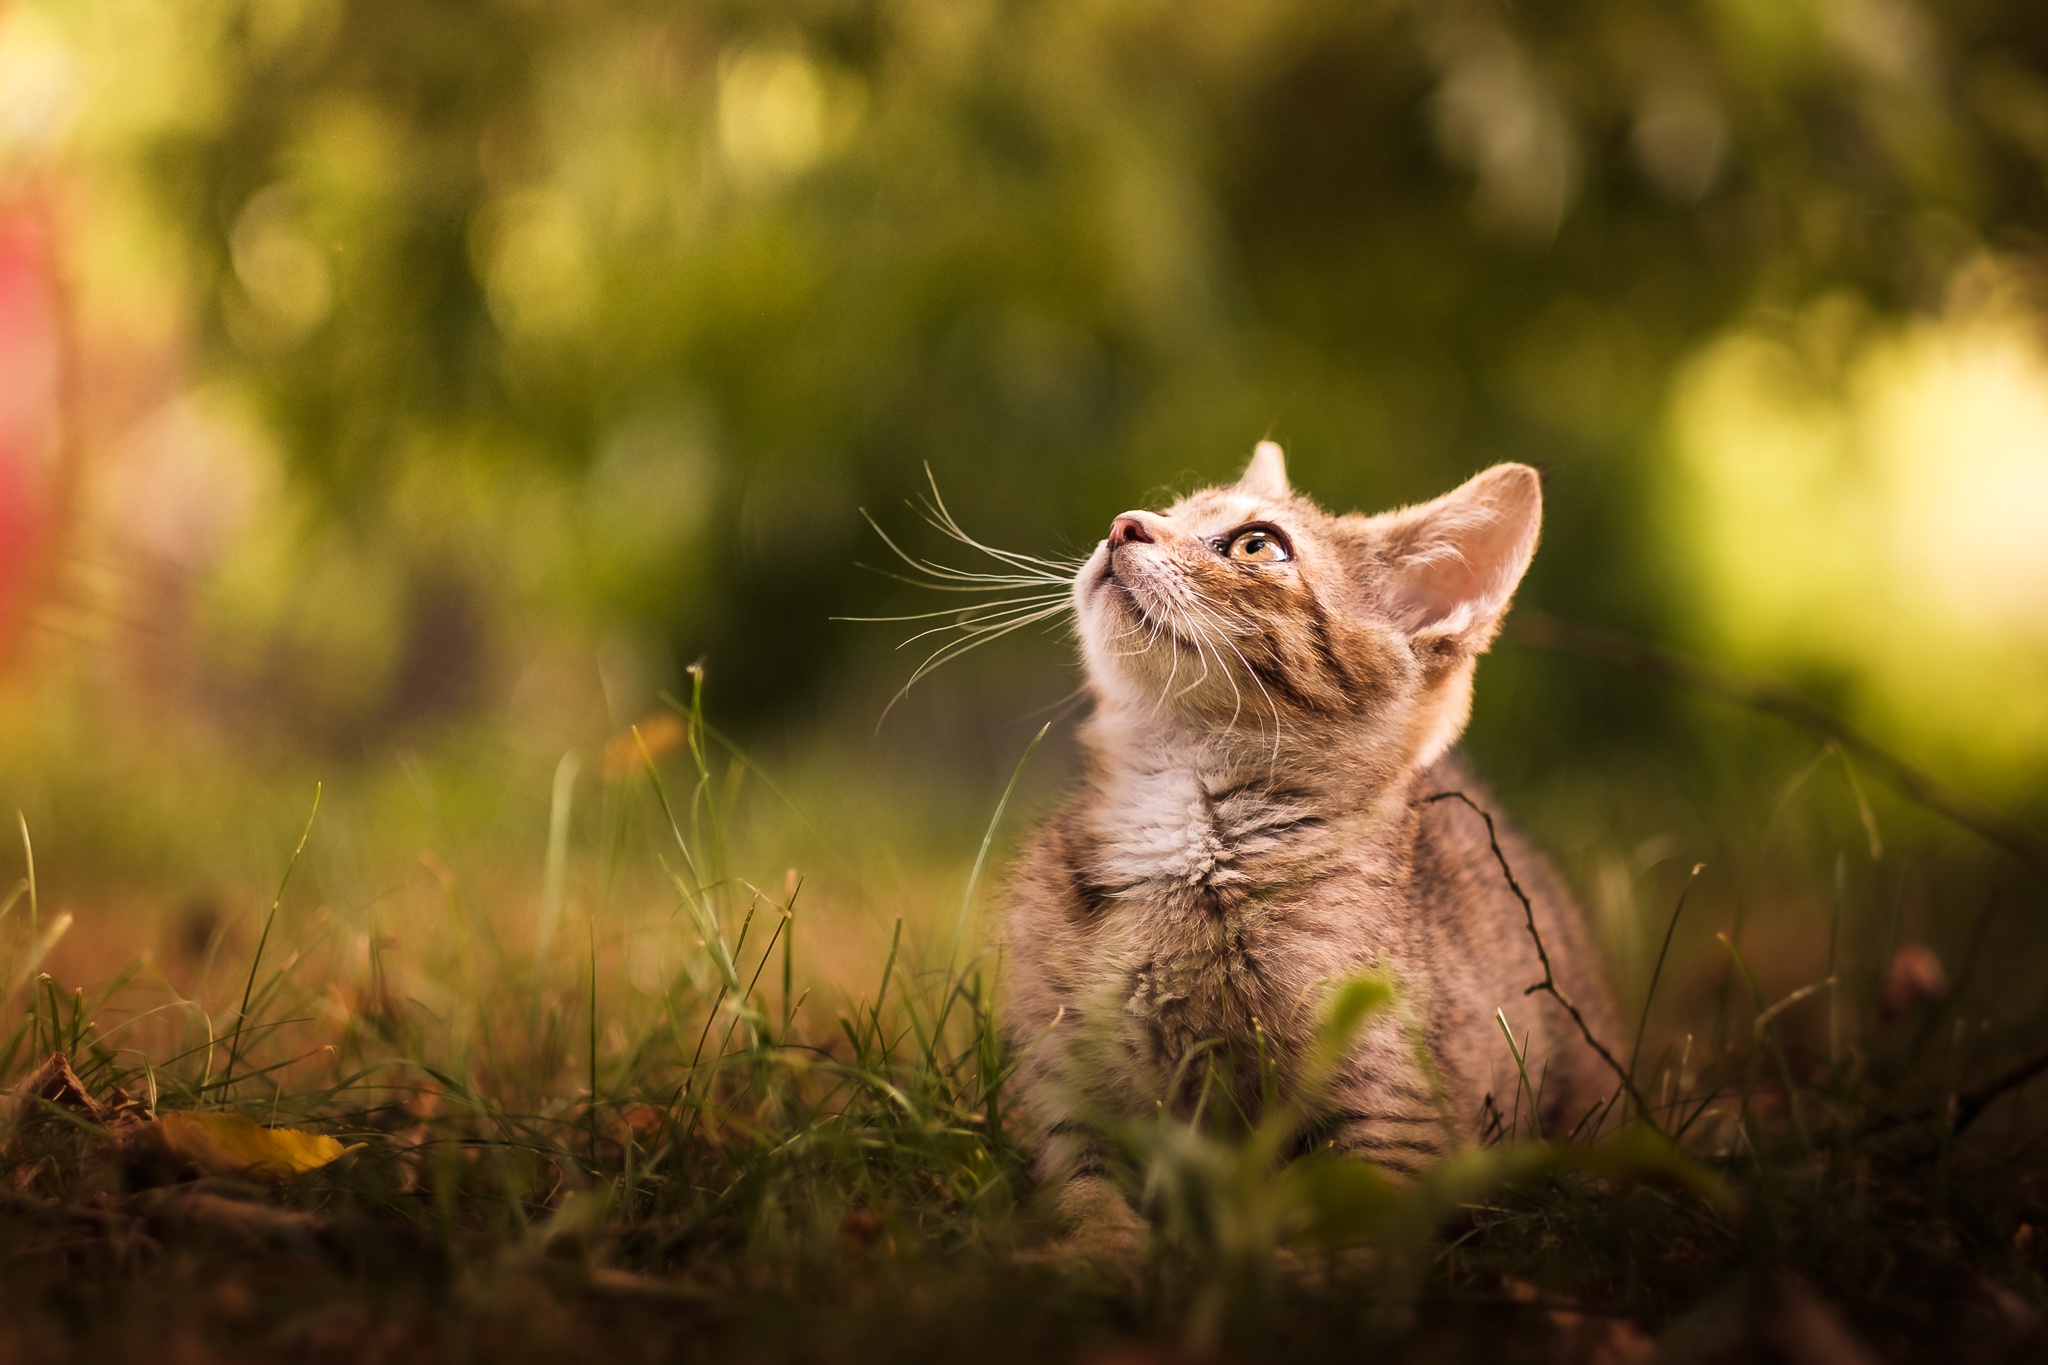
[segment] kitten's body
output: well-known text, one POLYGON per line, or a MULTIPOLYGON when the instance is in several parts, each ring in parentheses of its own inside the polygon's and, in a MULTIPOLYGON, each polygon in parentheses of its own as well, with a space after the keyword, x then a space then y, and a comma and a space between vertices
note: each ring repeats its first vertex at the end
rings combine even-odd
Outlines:
MULTIPOLYGON (((1492 852, 1483 819, 1461 801, 1426 799, 1453 790, 1491 804, 1446 750, 1465 723, 1473 658, 1485 647, 1535 544, 1535 476, 1509 465, 1437 505, 1373 519, 1332 517, 1288 491, 1273 447, 1237 487, 1200 493, 1162 514, 1127 514, 1079 573, 1074 591, 1096 710, 1084 733, 1087 773, 1065 809, 1041 830, 1013 881, 1007 938, 1012 977, 1006 1025, 1021 1054, 1019 1093, 1040 1134, 1040 1171, 1075 1213, 1104 1204, 1092 1135, 1106 1122, 1167 1110, 1258 1117, 1269 1083, 1290 1096, 1331 983, 1380 969, 1399 982, 1404 1020, 1384 1019, 1356 1043, 1302 1135, 1406 1172, 1510 1115, 1518 1105, 1516 1067, 1493 1016, 1501 1008, 1526 1047, 1547 1133, 1576 1126, 1614 1085, 1554 1000, 1524 993, 1544 975, 1523 911, 1492 852), (1284 558, 1255 564, 1222 547, 1226 537, 1285 538, 1284 558)), ((1576 913, 1544 862, 1502 824, 1501 848, 1531 901, 1561 988, 1601 1031, 1611 1015, 1576 913)))

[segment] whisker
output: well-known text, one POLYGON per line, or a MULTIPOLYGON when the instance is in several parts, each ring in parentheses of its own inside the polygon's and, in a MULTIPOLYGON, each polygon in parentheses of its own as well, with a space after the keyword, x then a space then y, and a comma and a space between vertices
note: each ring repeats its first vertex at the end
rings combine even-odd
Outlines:
POLYGON ((1170 608, 1166 614, 1170 619, 1164 630, 1173 653, 1173 661, 1169 676, 1153 704, 1152 715, 1156 718, 1170 696, 1178 697, 1201 686, 1208 676, 1208 663, 1197 644, 1196 649, 1196 659, 1202 669, 1202 674, 1177 693, 1173 692, 1173 685, 1178 676, 1182 641, 1186 631, 1174 620, 1170 608))
POLYGON ((878 728, 898 702, 902 700, 918 682, 935 670, 977 648, 1012 632, 1062 615, 1067 608, 1060 606, 1047 608, 973 634, 968 638, 950 642, 934 652, 917 668, 884 708, 877 722, 878 728))
POLYGON ((934 669, 1004 635, 1055 616, 1057 612, 1045 612, 1021 618, 977 632, 967 638, 950 642, 943 646, 914 673, 911 682, 915 682, 934 669))
POLYGON ((940 647, 917 668, 901 690, 899 697, 932 671, 1001 636, 1048 618, 1052 613, 1045 616, 1025 618, 967 639, 950 642, 940 647))
MULTIPOLYGON (((1220 632, 1224 642, 1243 665, 1246 673, 1265 699, 1266 709, 1273 719, 1274 727, 1272 761, 1277 764, 1280 756, 1280 748, 1284 733, 1284 721, 1279 708, 1257 672, 1229 635, 1227 629, 1220 632)), ((1214 604, 1204 604, 1201 609, 1207 610, 1214 604)), ((1233 714, 1233 726, 1237 719, 1233 714)))
POLYGON ((1187 621, 1182 632, 1195 643, 1197 658, 1202 670, 1200 676, 1187 686, 1181 695, 1186 695, 1194 692, 1208 682, 1212 672, 1207 651, 1203 647, 1204 634, 1193 621, 1187 621))
MULTIPOLYGON (((1180 648, 1178 632, 1166 631, 1166 637, 1171 653, 1171 659, 1168 677, 1160 690, 1159 697, 1155 698, 1152 714, 1156 718, 1165 698, 1171 691, 1174 682, 1177 678, 1180 665, 1180 648)), ((1148 643, 1148 650, 1156 643, 1159 632, 1155 631, 1153 640, 1148 643)))
POLYGON ((988 572, 960 568, 909 554, 864 507, 860 513, 893 555, 916 575, 910 578, 892 569, 862 566, 890 578, 935 591, 976 594, 1009 592, 1014 595, 953 608, 888 616, 834 618, 842 620, 889 623, 939 621, 899 642, 899 649, 934 636, 951 636, 925 657, 882 710, 877 728, 921 679, 967 653, 1015 631, 1063 617, 1074 611, 1073 578, 1085 559, 1057 560, 1006 550, 986 544, 966 532, 946 504, 929 464, 924 467, 931 494, 926 505, 918 509, 926 521, 948 538, 994 560, 1002 571, 988 572))
POLYGON ((1064 604, 1017 607, 962 621, 953 622, 929 628, 909 637, 896 647, 900 649, 920 639, 951 630, 959 630, 969 637, 980 635, 1013 618, 1028 615, 1047 617, 1060 614, 1066 609, 1064 604))
MULTIPOLYGON (((963 577, 973 578, 974 582, 958 583, 909 577, 888 569, 855 560, 855 567, 892 580, 932 591, 969 593, 1005 590, 1009 588, 1047 586, 1057 582, 1071 587, 1071 580, 1058 580, 1017 575, 970 575, 960 571, 963 577)), ((931 571, 947 567, 934 565, 931 571)))
POLYGON ((1085 562, 1085 557, 1069 560, 1056 560, 996 548, 979 541, 959 526, 940 494, 935 476, 927 462, 925 470, 931 491, 931 508, 926 517, 929 522, 956 541, 1019 568, 1071 572, 1085 562))
MULTIPOLYGON (((943 579, 958 582, 989 583, 1011 586, 1026 584, 1041 584, 1064 583, 1071 580, 1032 565, 1016 565, 1029 571, 1023 575, 996 575, 958 569, 917 558, 902 549, 863 507, 860 513, 889 549, 913 569, 943 579)), ((970 541, 964 542, 1002 560, 1000 553, 970 541)))
MULTIPOLYGON (((1065 708, 1069 711, 1079 704, 1086 701, 1088 696, 1088 687, 1085 684, 1078 686, 1060 699, 1026 713, 1017 719, 1021 721, 1028 721, 1065 708)), ((1064 719, 1064 712, 1059 718, 1064 719)))
POLYGON ((910 622, 948 617, 963 617, 975 612, 993 611, 1021 604, 1030 605, 1046 605, 1066 598, 1066 593, 1049 593, 973 604, 963 607, 949 607, 927 612, 880 616, 835 616, 828 618, 834 621, 877 623, 910 622))
MULTIPOLYGON (((1224 660, 1215 640, 1208 637, 1206 633, 1196 630, 1195 637, 1199 640, 1205 641, 1215 656, 1219 668, 1231 686, 1233 694, 1233 710, 1229 726, 1233 729, 1242 713, 1244 701, 1242 690, 1238 684, 1234 673, 1224 660)), ((1187 606, 1191 615, 1199 609, 1197 603, 1190 602, 1187 606)))
MULTIPOLYGON (((1243 652, 1230 637, 1226 621, 1219 613, 1215 605, 1198 597, 1187 604, 1190 610, 1198 612, 1218 627, 1218 634, 1223 645, 1229 648, 1243 666, 1246 674, 1263 696, 1267 712, 1271 715, 1274 725, 1274 762, 1278 761, 1280 744, 1284 734, 1284 722, 1280 711, 1270 692, 1243 652)), ((1238 708, 1234 710, 1231 723, 1234 727, 1241 713, 1242 695, 1240 691, 1238 708)), ((1234 690, 1236 686, 1234 676, 1232 680, 1234 690)))

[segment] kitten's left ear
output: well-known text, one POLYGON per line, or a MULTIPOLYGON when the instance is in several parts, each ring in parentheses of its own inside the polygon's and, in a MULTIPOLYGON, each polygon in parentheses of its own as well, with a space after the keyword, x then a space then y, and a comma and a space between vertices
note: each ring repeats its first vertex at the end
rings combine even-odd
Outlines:
POLYGON ((1276 442, 1266 440, 1258 443, 1249 463, 1237 484, 1239 490, 1261 497, 1278 500, 1291 497, 1282 448, 1276 442))
POLYGON ((1491 641, 1536 548, 1541 520, 1541 484, 1537 471, 1525 464, 1498 464, 1437 500, 1375 518, 1390 562, 1383 603, 1422 653, 1461 659, 1482 652, 1491 641))

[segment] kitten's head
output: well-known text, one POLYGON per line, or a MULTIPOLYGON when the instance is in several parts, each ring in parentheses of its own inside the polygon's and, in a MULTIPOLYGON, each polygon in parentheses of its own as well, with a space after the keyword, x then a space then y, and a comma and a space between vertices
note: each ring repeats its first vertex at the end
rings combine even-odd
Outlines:
POLYGON ((1163 717, 1214 732, 1243 731, 1247 736, 1324 735, 1341 728, 1401 750, 1386 757, 1427 765, 1454 742, 1468 718, 1474 661, 1489 645, 1536 547, 1541 513, 1540 479, 1526 464, 1500 464, 1432 502, 1375 516, 1333 515, 1290 490, 1279 446, 1264 442, 1237 484, 1195 492, 1162 511, 1122 514, 1076 576, 1073 593, 1088 676, 1103 719, 1163 717))

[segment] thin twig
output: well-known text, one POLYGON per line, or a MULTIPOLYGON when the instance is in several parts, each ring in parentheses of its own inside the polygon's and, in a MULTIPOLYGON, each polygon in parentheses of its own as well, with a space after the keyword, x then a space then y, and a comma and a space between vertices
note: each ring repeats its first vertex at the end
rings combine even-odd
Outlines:
POLYGON ((1610 663, 1762 713, 1773 715, 1833 739, 1896 791, 2012 855, 2043 880, 2048 882, 2048 841, 2031 828, 1890 753, 1844 719, 1778 681, 1739 674, 1618 633, 1528 611, 1517 613, 1513 639, 1536 647, 1610 663))
POLYGON ((1583 1037, 1620 1080, 1646 1122, 1649 1109, 1629 1072, 1595 1036, 1579 1008, 1558 986, 1548 952, 1536 923, 1532 902, 1516 877, 1500 845, 1494 818, 1462 791, 1453 790, 1437 793, 1423 799, 1422 805, 1447 800, 1459 800, 1482 818, 1487 828, 1490 847, 1509 887, 1524 909, 1528 931, 1535 945, 1544 973, 1544 980, 1524 989, 1524 995, 1541 991, 1550 994, 1570 1016, 1583 1037))
POLYGON ((1956 1098, 1954 1110, 1954 1132, 1958 1137, 1997 1099, 2048 1071, 2048 1052, 2041 1052, 2021 1062, 1989 1081, 1956 1098))

